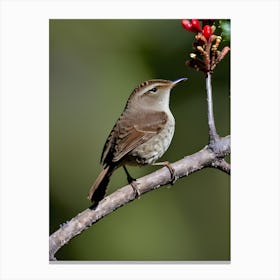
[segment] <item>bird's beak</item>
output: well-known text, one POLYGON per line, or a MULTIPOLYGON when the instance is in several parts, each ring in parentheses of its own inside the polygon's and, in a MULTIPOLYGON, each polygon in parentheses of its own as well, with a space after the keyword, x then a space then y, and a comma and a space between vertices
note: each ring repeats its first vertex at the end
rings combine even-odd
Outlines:
POLYGON ((172 87, 173 87, 182 81, 184 81, 188 79, 189 78, 181 78, 179 79, 178 79, 172 82, 172 87))

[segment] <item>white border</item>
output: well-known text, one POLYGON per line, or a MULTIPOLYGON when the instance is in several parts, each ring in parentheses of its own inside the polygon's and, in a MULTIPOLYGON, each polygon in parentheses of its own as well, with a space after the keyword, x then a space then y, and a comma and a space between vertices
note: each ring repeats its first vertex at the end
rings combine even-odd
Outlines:
POLYGON ((171 279, 279 279, 279 120, 279 1, 273 1, 27 1, 23 0, 17 1, 1 1, 1 158, 1 216, 0 273, 1 279, 171 279), (231 264, 148 264, 144 265, 88 264, 50 265, 48 260, 48 173, 48 18, 194 18, 232 18, 232 71, 231 75, 232 115, 232 167, 232 239, 231 264))

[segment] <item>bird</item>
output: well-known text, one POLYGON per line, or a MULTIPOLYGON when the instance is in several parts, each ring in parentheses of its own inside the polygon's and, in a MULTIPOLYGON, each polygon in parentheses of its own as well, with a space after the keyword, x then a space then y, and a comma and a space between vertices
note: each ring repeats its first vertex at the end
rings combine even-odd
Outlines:
POLYGON ((173 137, 175 128, 175 120, 169 108, 170 92, 172 88, 181 82, 187 80, 187 78, 181 78, 174 81, 159 79, 155 79, 144 81, 135 88, 130 95, 126 103, 125 108, 113 127, 104 145, 100 162, 104 169, 100 173, 91 187, 88 194, 88 198, 95 206, 104 198, 109 181, 111 176, 116 169, 122 166, 127 176, 128 181, 136 193, 138 193, 137 186, 134 179, 128 172, 126 165, 133 165, 137 166, 150 165, 162 165, 167 166, 171 173, 171 177, 175 174, 168 162, 156 162, 167 150, 173 137))

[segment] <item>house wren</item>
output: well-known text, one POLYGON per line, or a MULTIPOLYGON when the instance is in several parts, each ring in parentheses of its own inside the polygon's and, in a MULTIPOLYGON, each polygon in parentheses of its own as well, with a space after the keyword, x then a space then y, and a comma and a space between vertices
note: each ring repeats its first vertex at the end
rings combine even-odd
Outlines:
POLYGON ((106 189, 112 174, 118 167, 123 166, 128 178, 129 183, 134 182, 124 165, 145 165, 150 164, 161 165, 165 165, 171 170, 167 162, 161 163, 155 163, 165 152, 168 148, 171 142, 174 133, 175 121, 169 107, 170 91, 175 85, 182 81, 187 80, 187 78, 182 78, 175 81, 164 80, 160 79, 150 80, 144 82, 134 89, 127 102, 123 112, 117 121, 108 137, 104 146, 101 158, 101 163, 104 168, 90 188, 88 198, 96 204, 105 196, 106 189))

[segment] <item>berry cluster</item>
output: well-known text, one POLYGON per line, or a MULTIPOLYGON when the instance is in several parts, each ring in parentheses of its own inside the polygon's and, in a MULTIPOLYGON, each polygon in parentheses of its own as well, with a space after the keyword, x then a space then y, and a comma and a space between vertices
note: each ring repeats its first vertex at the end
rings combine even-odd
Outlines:
POLYGON ((183 19, 181 23, 184 29, 188 31, 196 33, 195 38, 196 40, 193 44, 194 53, 190 53, 191 60, 186 61, 187 65, 199 71, 206 73, 212 73, 214 69, 217 65, 224 57, 229 51, 229 47, 224 47, 220 52, 219 47, 222 40, 221 36, 218 36, 214 34, 215 29, 214 20, 202 20, 202 28, 198 19, 186 20, 188 19, 183 19))
POLYGON ((196 33, 202 33, 203 36, 208 40, 213 33, 214 26, 212 24, 213 28, 212 30, 212 28, 209 24, 213 23, 215 21, 211 20, 203 20, 203 30, 201 27, 200 23, 198 19, 192 19, 191 21, 186 19, 183 19, 182 22, 182 26, 188 31, 196 33))

